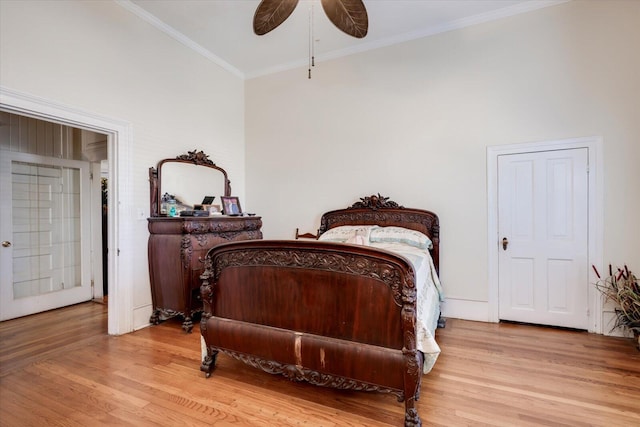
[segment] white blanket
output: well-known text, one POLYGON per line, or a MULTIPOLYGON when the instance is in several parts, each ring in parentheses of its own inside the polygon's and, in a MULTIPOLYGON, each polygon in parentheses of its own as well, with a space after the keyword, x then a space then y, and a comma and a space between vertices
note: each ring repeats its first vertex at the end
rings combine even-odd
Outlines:
POLYGON ((416 289, 417 293, 416 308, 416 348, 424 354, 423 374, 430 372, 440 353, 440 348, 435 339, 435 332, 440 314, 440 303, 444 297, 441 285, 432 260, 428 250, 416 248, 402 243, 370 243, 371 247, 387 250, 403 256, 410 261, 416 274, 416 289))

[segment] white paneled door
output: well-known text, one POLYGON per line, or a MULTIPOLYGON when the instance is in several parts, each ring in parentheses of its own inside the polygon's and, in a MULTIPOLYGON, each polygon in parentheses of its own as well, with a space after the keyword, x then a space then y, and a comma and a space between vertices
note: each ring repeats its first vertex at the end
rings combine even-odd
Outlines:
POLYGON ((0 252, 0 321, 90 300, 92 296, 90 280, 90 233, 88 215, 81 215, 89 212, 89 162, 67 160, 3 151, 0 163, 0 252))
POLYGON ((502 155, 498 157, 498 184, 499 276, 499 319, 588 330, 588 148, 573 149, 502 155))

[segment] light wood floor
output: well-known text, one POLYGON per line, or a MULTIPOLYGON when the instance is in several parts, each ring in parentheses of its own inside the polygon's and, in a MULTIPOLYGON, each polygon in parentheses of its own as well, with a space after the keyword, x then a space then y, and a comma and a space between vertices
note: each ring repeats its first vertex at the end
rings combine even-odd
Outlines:
MULTIPOLYGON (((46 313, 0 323, 0 426, 89 426, 112 425, 143 426, 281 426, 402 426, 405 406, 392 396, 382 394, 333 390, 297 383, 255 369, 221 355, 213 375, 207 380, 199 370, 200 344, 197 325, 192 334, 184 334, 177 319, 119 337, 106 335, 106 305, 87 303, 46 313)), ((569 331, 510 324, 491 324, 450 319, 436 334, 443 351, 433 371, 424 377, 418 409, 425 426, 640 426, 640 353, 630 340, 569 331)))

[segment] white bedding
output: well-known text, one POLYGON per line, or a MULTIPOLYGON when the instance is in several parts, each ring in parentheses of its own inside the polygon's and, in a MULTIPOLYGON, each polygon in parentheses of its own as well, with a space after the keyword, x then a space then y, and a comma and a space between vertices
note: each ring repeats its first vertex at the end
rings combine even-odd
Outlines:
POLYGON ((424 355, 423 373, 428 373, 434 365, 440 353, 440 348, 435 339, 435 332, 440 314, 440 303, 443 299, 443 295, 440 282, 435 270, 431 256, 427 250, 415 248, 401 243, 371 243, 370 246, 390 251, 403 256, 411 262, 416 273, 416 289, 417 293, 416 304, 416 346, 424 355))
POLYGON ((405 257, 410 261, 416 274, 416 289, 417 293, 416 310, 416 348, 424 354, 423 374, 430 372, 440 353, 440 348, 435 339, 435 332, 440 314, 440 302, 444 300, 444 294, 431 257, 428 248, 430 244, 429 238, 414 230, 406 230, 398 232, 399 227, 357 226, 344 226, 329 230, 318 239, 322 240, 364 245, 390 251, 405 257), (390 233, 379 233, 384 228, 390 233))

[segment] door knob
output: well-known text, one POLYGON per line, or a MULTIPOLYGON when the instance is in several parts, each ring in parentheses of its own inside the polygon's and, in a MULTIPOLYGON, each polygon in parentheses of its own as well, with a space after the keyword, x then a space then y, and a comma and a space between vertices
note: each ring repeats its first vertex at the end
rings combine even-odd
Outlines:
POLYGON ((505 236, 502 240, 502 244, 503 250, 506 250, 509 242, 507 238, 505 236))
POLYGON ((5 247, 9 247, 11 246, 11 242, 7 241, 2 241, 2 246, 5 247))

